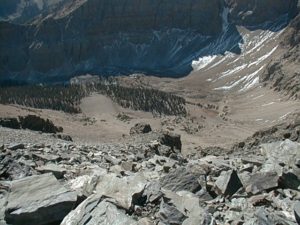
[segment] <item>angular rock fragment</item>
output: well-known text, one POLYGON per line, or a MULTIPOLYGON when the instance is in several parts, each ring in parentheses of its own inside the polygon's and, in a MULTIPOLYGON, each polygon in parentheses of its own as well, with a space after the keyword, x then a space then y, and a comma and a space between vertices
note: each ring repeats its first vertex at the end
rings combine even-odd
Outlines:
POLYGON ((265 172, 272 171, 276 171, 279 175, 282 171, 282 166, 292 167, 295 166, 295 159, 300 158, 300 144, 295 142, 293 142, 287 139, 288 140, 286 140, 282 142, 275 142, 261 145, 261 152, 266 156, 267 160, 263 166, 262 170, 265 172))
POLYGON ((257 194, 263 192, 263 191, 275 188, 278 186, 278 182, 279 178, 278 174, 275 172, 268 172, 264 173, 258 173, 251 175, 248 181, 247 180, 246 192, 254 194, 257 194))
POLYGON ((147 202, 151 202, 150 203, 157 201, 162 195, 161 191, 161 187, 158 181, 153 181, 147 184, 143 193, 143 195, 147 197, 147 202))
POLYGON ((221 194, 225 196, 231 196, 239 190, 243 186, 235 170, 230 170, 232 171, 223 171, 216 181, 216 185, 217 191, 221 194))
POLYGON ((8 224, 19 225, 29 224, 32 225, 41 225, 61 222, 65 216, 72 210, 76 202, 77 198, 76 194, 68 190, 60 184, 52 174, 45 174, 43 175, 37 175, 14 181, 12 181, 8 198, 8 203, 5 210, 5 219, 8 224))
POLYGON ((169 206, 170 207, 174 207, 187 218, 181 223, 184 225, 193 225, 197 224, 198 225, 215 224, 211 215, 208 214, 200 205, 200 199, 194 194, 190 192, 186 191, 173 192, 168 190, 162 190, 162 191, 164 195, 165 203, 166 201, 169 206))
POLYGON ((179 191, 183 190, 190 191, 190 192, 195 193, 200 190, 202 188, 199 182, 199 179, 205 179, 205 172, 200 169, 201 168, 184 167, 180 167, 170 172, 166 175, 160 178, 160 182, 162 187, 169 190, 175 191, 179 191))
POLYGON ((182 213, 174 206, 167 203, 163 200, 161 203, 159 213, 158 211, 158 216, 161 222, 166 225, 180 224, 184 223, 183 222, 187 217, 182 213))
POLYGON ((64 175, 67 171, 63 168, 55 164, 47 164, 47 165, 36 168, 36 170, 42 173, 51 173, 58 179, 64 178, 63 177, 64 175))
POLYGON ((143 134, 148 133, 152 131, 151 126, 149 124, 143 123, 142 122, 140 123, 135 124, 135 126, 130 129, 130 135, 143 134))
POLYGON ((139 202, 143 199, 142 194, 147 183, 143 175, 141 174, 137 174, 132 176, 119 178, 116 174, 107 174, 99 177, 98 183, 95 190, 97 194, 106 196, 111 198, 115 200, 117 205, 129 211, 132 205, 137 205, 142 204, 139 202))
POLYGON ((125 214, 125 211, 118 208, 107 200, 103 200, 100 195, 92 195, 78 206, 78 207, 67 215, 62 222, 61 225, 77 225, 81 224, 90 225, 137 225, 137 221, 134 220, 125 214))
POLYGON ((295 218, 298 224, 300 224, 300 202, 297 202, 294 206, 294 212, 295 218))
POLYGON ((13 150, 24 149, 25 147, 25 145, 21 143, 13 143, 9 145, 8 148, 8 149, 13 150))

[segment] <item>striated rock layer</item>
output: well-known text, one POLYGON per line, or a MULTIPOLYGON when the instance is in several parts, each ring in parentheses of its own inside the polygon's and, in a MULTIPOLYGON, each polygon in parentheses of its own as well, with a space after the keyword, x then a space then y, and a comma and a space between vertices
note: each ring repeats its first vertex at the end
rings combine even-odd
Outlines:
MULTIPOLYGON (((0 12, 0 53, 0 81, 13 80, 33 82, 66 80, 72 76, 85 73, 92 73, 106 75, 130 74, 136 72, 166 76, 180 76, 188 74, 192 70, 191 61, 198 57, 202 49, 216 38, 221 35, 228 16, 233 25, 258 25, 264 22, 274 20, 284 14, 293 15, 296 0, 282 1, 284 0, 271 1, 265 0, 258 3, 250 1, 198 0, 175 1, 149 0, 110 1, 104 0, 80 0, 24 1, 20 0, 12 2, 4 2, 0 12), (225 9, 227 4, 229 8, 229 15, 225 9)), ((232 29, 231 36, 238 36, 227 48, 221 50, 220 55, 226 51, 233 51, 241 39, 236 29, 232 29)))

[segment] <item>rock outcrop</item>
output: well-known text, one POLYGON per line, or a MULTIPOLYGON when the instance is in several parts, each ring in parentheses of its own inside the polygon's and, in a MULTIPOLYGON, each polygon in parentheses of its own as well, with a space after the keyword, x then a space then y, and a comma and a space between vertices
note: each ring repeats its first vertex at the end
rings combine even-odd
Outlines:
POLYGON ((53 124, 53 122, 48 119, 44 119, 38 116, 34 115, 29 115, 25 116, 20 116, 17 118, 12 118, 14 117, 8 118, 0 118, 0 126, 16 129, 27 129, 35 131, 39 131, 47 133, 52 133, 54 134, 58 132, 62 132, 63 128, 62 127, 58 127, 53 124))
POLYGON ((300 21, 300 13, 292 21, 288 28, 282 35, 281 49, 283 53, 278 57, 272 60, 263 73, 260 80, 266 85, 274 89, 283 93, 289 97, 295 99, 300 99, 300 59, 300 21))

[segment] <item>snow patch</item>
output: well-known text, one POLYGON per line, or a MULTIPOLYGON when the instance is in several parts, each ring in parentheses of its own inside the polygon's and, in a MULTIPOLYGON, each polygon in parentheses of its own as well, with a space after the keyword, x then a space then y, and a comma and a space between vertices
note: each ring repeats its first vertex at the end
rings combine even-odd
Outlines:
POLYGON ((279 46, 277 46, 273 48, 268 54, 264 55, 256 60, 256 61, 253 62, 248 65, 248 68, 254 65, 258 65, 268 58, 275 52, 278 47, 279 46))
POLYGON ((247 64, 243 64, 243 65, 237 67, 233 69, 225 71, 226 72, 221 73, 221 76, 218 78, 220 79, 228 76, 238 72, 246 68, 247 66, 247 64))
POLYGON ((206 67, 215 60, 217 56, 215 55, 211 56, 206 56, 199 58, 199 59, 192 62, 192 66, 194 70, 198 71, 206 67))
POLYGON ((240 92, 245 91, 253 87, 257 84, 259 83, 259 77, 255 76, 265 67, 263 65, 261 68, 256 71, 252 73, 247 76, 245 82, 247 82, 245 86, 239 91, 242 91, 240 92))
POLYGON ((276 102, 271 102, 269 103, 263 104, 262 107, 268 106, 271 105, 272 105, 276 102))

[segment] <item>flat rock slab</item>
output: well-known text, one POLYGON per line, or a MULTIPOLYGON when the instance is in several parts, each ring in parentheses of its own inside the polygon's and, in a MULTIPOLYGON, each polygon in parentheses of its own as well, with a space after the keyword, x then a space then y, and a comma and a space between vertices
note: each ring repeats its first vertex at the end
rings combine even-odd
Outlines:
POLYGON ((68 214, 64 219, 61 225, 77 225, 81 224, 90 225, 137 225, 137 221, 133 220, 133 219, 126 215, 124 210, 119 209, 113 204, 105 200, 102 201, 101 197, 97 195, 92 195, 78 206, 75 210, 68 214))
POLYGON ((63 168, 55 164, 46 164, 48 165, 41 166, 35 169, 38 171, 42 173, 51 173, 58 179, 64 178, 63 177, 66 172, 67 171, 63 168))
POLYGON ((182 167, 180 167, 175 170, 172 171, 160 179, 160 183, 163 188, 174 191, 180 191, 184 190, 189 191, 195 193, 200 190, 202 188, 199 182, 202 176, 203 178, 205 173, 205 172, 200 169, 196 168, 186 167, 188 168, 182 167))
POLYGON ((63 187, 52 174, 43 174, 29 177, 11 182, 10 192, 8 198, 8 203, 5 210, 5 219, 8 224, 27 225, 40 225, 49 224, 62 221, 65 216, 72 210, 77 200, 77 195, 63 187))
POLYGON ((275 172, 268 172, 264 173, 258 173, 251 175, 250 179, 247 181, 246 192, 254 194, 257 194, 262 192, 268 190, 275 188, 278 186, 278 182, 279 178, 278 174, 275 172))
POLYGON ((109 197, 113 199, 117 202, 117 205, 127 210, 136 203, 144 190, 146 186, 147 182, 143 175, 144 174, 139 174, 132 176, 119 178, 116 174, 110 173, 112 174, 107 174, 99 177, 99 180, 95 190, 97 194, 109 197))

